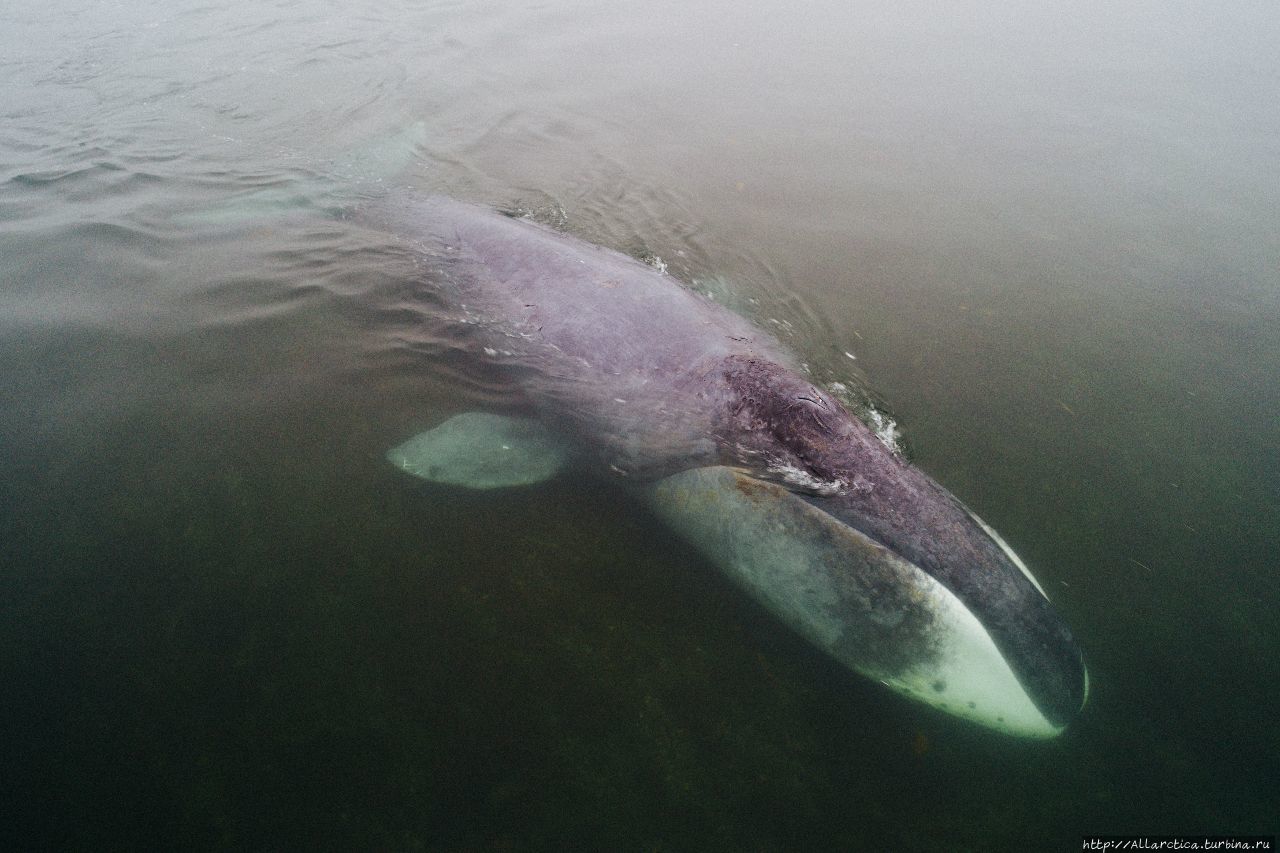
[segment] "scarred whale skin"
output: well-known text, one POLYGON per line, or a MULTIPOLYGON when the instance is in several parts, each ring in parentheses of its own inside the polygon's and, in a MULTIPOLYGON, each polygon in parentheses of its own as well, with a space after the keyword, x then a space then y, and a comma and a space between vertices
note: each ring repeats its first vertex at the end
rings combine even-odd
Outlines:
POLYGON ((627 482, 670 524, 787 624, 848 666, 938 708, 1014 734, 1051 737, 1079 713, 1087 696, 1088 679, 1079 649, 1037 582, 1007 544, 948 491, 886 447, 864 424, 800 374, 790 353, 753 325, 646 264, 536 224, 446 198, 393 193, 359 212, 366 222, 391 234, 414 255, 420 269, 420 324, 446 358, 467 361, 508 381, 539 420, 576 449, 584 465, 627 482))

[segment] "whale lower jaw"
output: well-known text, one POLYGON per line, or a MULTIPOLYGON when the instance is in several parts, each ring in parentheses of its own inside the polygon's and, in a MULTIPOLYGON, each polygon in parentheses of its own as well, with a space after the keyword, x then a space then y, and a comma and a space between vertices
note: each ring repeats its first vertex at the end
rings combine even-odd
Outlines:
POLYGON ((643 496, 661 518, 715 562, 730 578, 794 630, 850 668, 916 700, 1011 735, 1045 738, 1059 734, 1065 728, 1050 721, 1037 707, 979 619, 955 595, 925 571, 780 487, 721 466, 686 470, 642 489, 643 496))
POLYGON ((921 572, 926 584, 932 586, 928 594, 939 617, 940 658, 881 681, 892 689, 947 712, 1012 735, 1036 738, 1048 738, 1058 736, 1065 728, 1048 720, 1035 705, 979 620, 948 590, 931 577, 921 572))

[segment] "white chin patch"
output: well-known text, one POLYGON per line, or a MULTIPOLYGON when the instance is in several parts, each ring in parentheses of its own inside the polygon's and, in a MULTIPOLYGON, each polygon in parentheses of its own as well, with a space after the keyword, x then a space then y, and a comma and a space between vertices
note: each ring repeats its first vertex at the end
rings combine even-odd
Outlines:
POLYGON ((947 712, 1012 735, 1046 738, 1060 734, 1064 728, 1049 721, 1037 708, 981 623, 952 593, 925 572, 919 572, 918 588, 928 599, 935 616, 937 658, 917 665, 904 673, 880 680, 891 688, 947 712))

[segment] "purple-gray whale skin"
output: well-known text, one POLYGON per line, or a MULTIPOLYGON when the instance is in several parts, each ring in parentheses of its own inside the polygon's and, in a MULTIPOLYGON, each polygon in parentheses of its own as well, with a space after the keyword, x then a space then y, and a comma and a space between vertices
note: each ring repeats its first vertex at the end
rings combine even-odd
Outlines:
POLYGON ((405 191, 367 204, 358 216, 408 249, 419 269, 422 330, 446 359, 473 364, 517 390, 521 404, 576 450, 580 464, 625 482, 739 583, 803 635, 852 668, 936 707, 1016 735, 1053 736, 1078 715, 1088 694, 1088 677, 1077 643, 1029 571, 1002 539, 943 487, 892 451, 829 394, 805 379, 791 354, 752 324, 648 265, 540 225, 442 197, 420 198, 405 191))

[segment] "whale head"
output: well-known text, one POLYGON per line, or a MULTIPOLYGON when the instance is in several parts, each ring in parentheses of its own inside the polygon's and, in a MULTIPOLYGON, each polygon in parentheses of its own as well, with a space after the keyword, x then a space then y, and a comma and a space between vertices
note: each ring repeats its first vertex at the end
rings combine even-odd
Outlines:
POLYGON ((747 587, 774 584, 826 589, 822 597, 796 606, 784 618, 848 665, 935 707, 1014 734, 1045 737, 1058 734, 1081 711, 1088 694, 1088 676, 1078 645, 1035 578, 1004 540, 946 489, 892 451, 830 395, 777 364, 742 358, 727 362, 723 379, 729 391, 718 438, 728 464, 755 505, 738 507, 738 512, 778 531, 777 558, 790 563, 790 579, 755 577, 744 582, 747 587))

